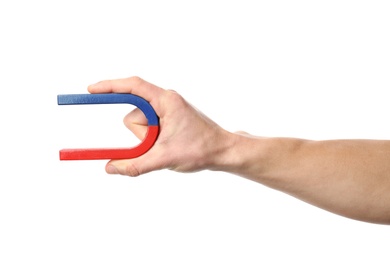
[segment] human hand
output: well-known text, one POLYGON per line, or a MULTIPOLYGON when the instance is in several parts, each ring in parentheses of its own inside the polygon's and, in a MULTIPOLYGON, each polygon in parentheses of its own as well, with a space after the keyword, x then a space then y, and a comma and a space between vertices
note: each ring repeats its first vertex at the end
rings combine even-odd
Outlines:
MULTIPOLYGON (((124 175, 135 176, 156 170, 165 169, 169 169, 181 172, 191 172, 216 168, 222 158, 228 144, 230 134, 191 105, 180 95, 174 91, 160 88, 138 77, 131 77, 129 78, 101 81, 88 87, 89 93, 129 93, 140 96, 148 101, 154 109, 160 120, 160 133, 154 145, 149 151, 137 158, 120 160, 110 160, 106 166, 107 173, 116 173, 124 175)), ((142 111, 137 108, 124 117, 124 124, 141 140, 145 137, 147 130, 147 120, 142 111)))
MULTIPOLYGON (((389 140, 332 140, 316 141, 293 138, 261 138, 240 132, 233 134, 223 129, 187 102, 184 98, 174 91, 162 89, 137 77, 104 81, 89 86, 90 93, 130 93, 144 98, 152 105, 160 120, 160 133, 154 145, 149 151, 137 158, 121 160, 111 160, 106 167, 106 172, 134 176, 156 170, 167 169, 183 172, 192 172, 206 169, 223 171, 233 173, 281 191, 329 211, 351 218, 377 223, 390 223, 389 161, 390 145, 389 140)), ((147 119, 139 109, 135 109, 124 118, 124 123, 138 138, 143 139, 147 130, 147 119)))

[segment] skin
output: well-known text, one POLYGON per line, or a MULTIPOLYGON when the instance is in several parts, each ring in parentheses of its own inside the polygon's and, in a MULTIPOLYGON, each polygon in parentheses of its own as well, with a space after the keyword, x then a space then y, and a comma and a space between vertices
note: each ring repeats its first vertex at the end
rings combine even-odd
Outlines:
MULTIPOLYGON (((160 134, 154 146, 145 154, 137 158, 126 160, 110 160, 105 168, 108 173, 135 176, 162 169, 168 169, 180 172, 195 172, 205 170, 211 170, 229 172, 254 181, 283 192, 321 208, 346 217, 362 221, 381 224, 390 224, 390 140, 333 140, 315 141, 292 138, 267 138, 250 135, 244 132, 232 133, 224 129, 195 108, 176 92, 158 87, 138 77, 101 81, 88 87, 89 93, 131 93, 142 97, 149 101, 160 118, 160 134)), ((140 109, 135 109, 124 118, 124 123, 139 139, 143 139, 147 130, 147 121, 140 109)))

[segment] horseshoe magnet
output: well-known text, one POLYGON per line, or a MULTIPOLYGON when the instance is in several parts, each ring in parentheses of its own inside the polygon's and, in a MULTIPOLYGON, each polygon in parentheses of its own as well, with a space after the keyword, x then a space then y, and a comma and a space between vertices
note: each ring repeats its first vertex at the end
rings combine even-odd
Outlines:
POLYGON ((125 94, 112 93, 108 94, 76 94, 58 95, 57 97, 58 105, 78 105, 101 104, 122 104, 124 103, 134 105, 142 111, 146 117, 148 122, 148 130, 146 136, 140 144, 131 148, 106 148, 74 149, 64 149, 60 150, 60 160, 86 160, 109 159, 128 159, 137 157, 145 153, 152 147, 156 140, 159 132, 159 119, 152 106, 144 99, 138 96, 131 94, 125 94))

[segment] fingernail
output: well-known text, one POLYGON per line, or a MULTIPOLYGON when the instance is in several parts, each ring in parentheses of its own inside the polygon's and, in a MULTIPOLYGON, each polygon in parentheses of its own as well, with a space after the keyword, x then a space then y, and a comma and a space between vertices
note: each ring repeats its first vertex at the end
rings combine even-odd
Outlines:
POLYGON ((106 168, 107 173, 111 174, 115 174, 119 172, 118 171, 116 167, 110 164, 110 166, 109 164, 106 168))

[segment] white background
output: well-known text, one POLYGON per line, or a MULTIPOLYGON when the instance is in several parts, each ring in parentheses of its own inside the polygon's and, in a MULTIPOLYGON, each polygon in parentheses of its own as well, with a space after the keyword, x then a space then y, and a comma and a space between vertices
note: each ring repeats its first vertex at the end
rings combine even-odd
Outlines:
POLYGON ((262 136, 286 136, 312 139, 359 138, 390 139, 389 111, 390 61, 390 4, 386 1, 97 1, 13 1, 1 0, 0 5, 0 84, 1 88, 0 183, 0 259, 389 259, 390 227, 365 223, 338 216, 256 183, 222 172, 204 172, 189 174, 161 171, 135 178, 107 175, 103 169, 107 161, 59 161, 58 150, 65 147, 124 146, 139 142, 122 126, 122 118, 131 108, 125 105, 89 107, 58 107, 56 101, 56 94, 87 93, 87 85, 102 80, 137 75, 161 87, 174 89, 223 127, 230 131, 243 130, 262 136))

